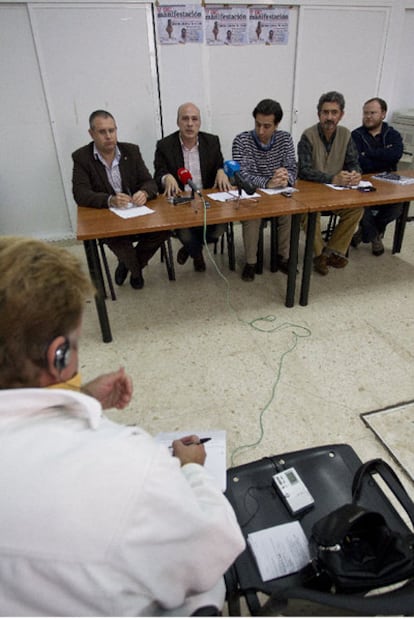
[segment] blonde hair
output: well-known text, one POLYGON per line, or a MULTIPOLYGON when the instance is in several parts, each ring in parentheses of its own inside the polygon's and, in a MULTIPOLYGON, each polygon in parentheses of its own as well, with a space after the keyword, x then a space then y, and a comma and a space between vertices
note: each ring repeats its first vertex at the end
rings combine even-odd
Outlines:
POLYGON ((93 292, 93 288, 78 259, 71 253, 57 246, 33 239, 17 237, 0 237, 0 388, 11 388, 19 386, 35 386, 41 368, 46 367, 46 353, 51 342, 58 336, 66 336, 79 325, 85 301, 93 292))

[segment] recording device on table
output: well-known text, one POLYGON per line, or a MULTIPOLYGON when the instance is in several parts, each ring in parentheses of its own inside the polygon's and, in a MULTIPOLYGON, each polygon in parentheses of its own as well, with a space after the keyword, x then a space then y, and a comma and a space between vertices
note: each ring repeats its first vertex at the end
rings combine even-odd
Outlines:
POLYGON ((273 480, 274 485, 278 493, 292 515, 295 515, 308 509, 314 505, 314 500, 311 494, 297 472, 295 468, 291 467, 274 475, 273 480))
POLYGON ((191 202, 192 198, 191 196, 173 196, 175 197, 169 199, 169 201, 175 205, 183 204, 191 202))
POLYGON ((369 192, 375 192, 376 190, 376 188, 372 186, 360 186, 362 187, 357 187, 357 190, 364 193, 369 192))
POLYGON ((256 189, 250 182, 242 177, 240 173, 240 164, 236 161, 232 160, 224 161, 224 171, 229 178, 231 182, 235 184, 238 188, 240 197, 243 189, 247 195, 252 195, 255 193, 256 189))

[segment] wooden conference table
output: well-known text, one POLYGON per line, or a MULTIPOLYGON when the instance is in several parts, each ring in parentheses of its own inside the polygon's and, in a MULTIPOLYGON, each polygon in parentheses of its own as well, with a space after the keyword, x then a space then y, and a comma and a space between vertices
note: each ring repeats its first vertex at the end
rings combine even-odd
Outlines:
MULTIPOLYGON (((292 308, 294 302, 301 216, 308 211, 308 207, 296 198, 300 193, 296 191, 290 199, 280 195, 269 195, 259 191, 260 197, 256 199, 246 199, 221 202, 206 198, 211 206, 205 210, 200 198, 196 197, 192 202, 175 206, 161 195, 148 203, 148 207, 154 210, 154 213, 124 220, 107 209, 98 209, 78 206, 77 239, 83 241, 90 275, 97 291, 95 300, 104 343, 112 341, 112 335, 106 308, 104 288, 97 244, 98 239, 191 227, 203 226, 204 222, 208 224, 215 224, 291 215, 292 219, 289 269, 285 305, 292 308)), ((203 190, 203 195, 214 193, 214 190, 203 190)))
MULTIPOLYGON (((403 210, 395 225, 394 239, 392 253, 400 253, 406 223, 410 200, 414 200, 414 184, 402 185, 373 178, 373 175, 364 175, 363 180, 370 181, 377 191, 370 192, 361 192, 355 189, 335 190, 323 184, 306 181, 298 180, 295 187, 299 190, 295 195, 295 199, 305 207, 308 217, 300 296, 300 304, 305 306, 308 302, 311 274, 313 266, 313 247, 315 232, 316 216, 318 212, 357 208, 394 203, 403 203, 403 210)), ((405 176, 414 177, 414 170, 405 170, 400 173, 405 176)))

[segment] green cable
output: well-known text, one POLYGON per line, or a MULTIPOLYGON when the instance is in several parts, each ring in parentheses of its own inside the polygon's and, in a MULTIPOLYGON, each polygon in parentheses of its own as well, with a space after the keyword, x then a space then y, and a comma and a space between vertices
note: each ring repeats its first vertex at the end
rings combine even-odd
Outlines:
POLYGON ((287 322, 282 323, 271 328, 266 328, 260 323, 273 323, 277 320, 277 316, 271 315, 261 317, 248 321, 241 318, 238 313, 236 308, 232 305, 230 297, 230 285, 228 280, 220 270, 215 261, 213 256, 209 250, 206 238, 206 230, 207 226, 206 217, 206 207, 204 198, 202 198, 204 208, 203 237, 204 246, 211 262, 214 266, 217 273, 226 284, 226 295, 228 307, 233 311, 236 316, 237 320, 243 324, 263 333, 271 333, 281 331, 282 329, 291 328, 294 337, 292 345, 281 354, 278 366, 276 377, 273 383, 270 398, 259 414, 259 427, 260 431, 258 439, 252 443, 241 445, 233 450, 231 454, 231 464, 233 467, 235 455, 241 452, 259 445, 263 439, 264 433, 263 419, 266 412, 275 398, 276 390, 279 383, 285 357, 296 348, 300 338, 311 337, 311 330, 303 325, 287 322))

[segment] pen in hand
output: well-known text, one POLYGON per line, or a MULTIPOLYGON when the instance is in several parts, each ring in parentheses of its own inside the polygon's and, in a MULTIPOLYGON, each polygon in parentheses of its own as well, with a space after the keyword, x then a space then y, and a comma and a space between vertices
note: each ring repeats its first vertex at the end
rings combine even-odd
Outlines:
POLYGON ((185 443, 189 445, 192 444, 203 444, 211 440, 211 437, 206 437, 208 438, 201 438, 198 443, 185 443))
MULTIPOLYGON (((188 442, 182 443, 186 446, 197 445, 203 444, 211 440, 211 437, 205 437, 207 438, 202 438, 198 441, 200 442, 188 442)), ((173 447, 172 445, 168 448, 172 449, 173 447)))

